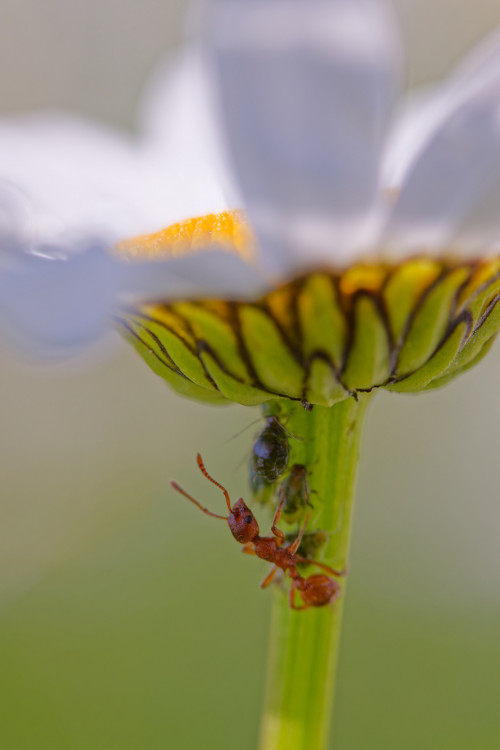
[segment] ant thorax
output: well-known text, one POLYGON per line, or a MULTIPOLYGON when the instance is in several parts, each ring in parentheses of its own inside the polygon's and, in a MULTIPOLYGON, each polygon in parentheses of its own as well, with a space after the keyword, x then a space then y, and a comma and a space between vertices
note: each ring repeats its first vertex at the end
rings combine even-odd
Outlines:
POLYGON ((244 544, 253 541, 259 534, 259 526, 253 514, 241 497, 233 506, 227 520, 230 529, 234 537, 239 543, 244 544))

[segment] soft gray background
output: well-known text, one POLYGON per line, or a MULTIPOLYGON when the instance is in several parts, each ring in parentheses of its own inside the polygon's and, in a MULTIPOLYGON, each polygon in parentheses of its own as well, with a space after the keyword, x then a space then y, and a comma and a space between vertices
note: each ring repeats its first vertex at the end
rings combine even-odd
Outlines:
MULTIPOLYGON (((6 750, 180 748, 249 748, 254 747, 264 665, 269 596, 257 589, 263 571, 257 561, 242 559, 225 530, 198 515, 168 488, 171 475, 215 505, 221 498, 207 490, 195 471, 194 454, 201 450, 211 470, 237 495, 246 492, 244 458, 252 439, 252 429, 227 444, 227 440, 259 415, 242 407, 208 408, 175 397, 126 345, 110 337, 98 355, 55 368, 32 364, 3 349, 0 365, 1 482, 0 515, 0 702, 6 713, 0 724, 0 746, 6 750)), ((499 442, 500 434, 499 345, 478 368, 442 391, 423 396, 377 395, 369 415, 363 450, 336 723, 337 749, 384 748, 498 748, 500 741, 495 694, 500 667, 499 442)), ((125 127, 133 127, 138 96, 153 66, 179 42, 183 1, 175 0, 0 0, 0 106, 2 113, 44 106, 68 108, 125 127)), ((498 0, 401 0, 398 5, 409 45, 408 76, 413 84, 437 78, 500 19, 498 0)))

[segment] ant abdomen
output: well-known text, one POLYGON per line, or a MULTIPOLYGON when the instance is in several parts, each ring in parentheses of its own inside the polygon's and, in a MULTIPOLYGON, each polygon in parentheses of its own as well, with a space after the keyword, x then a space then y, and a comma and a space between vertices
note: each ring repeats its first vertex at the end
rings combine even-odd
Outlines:
POLYGON ((309 606, 318 607, 325 606, 337 599, 341 592, 341 587, 334 579, 322 574, 315 574, 305 578, 300 578, 295 581, 295 585, 300 592, 305 605, 309 606))
POLYGON ((273 482, 285 471, 288 464, 290 450, 289 443, 286 432, 276 416, 269 416, 266 421, 266 426, 255 441, 253 448, 251 462, 251 468, 256 475, 268 482, 273 482))

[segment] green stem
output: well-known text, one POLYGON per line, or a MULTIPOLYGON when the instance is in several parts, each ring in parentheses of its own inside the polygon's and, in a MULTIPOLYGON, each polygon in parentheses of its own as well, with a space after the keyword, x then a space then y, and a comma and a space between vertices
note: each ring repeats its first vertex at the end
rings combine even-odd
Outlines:
MULTIPOLYGON (((323 750, 327 744, 332 707, 343 604, 345 599, 345 579, 341 579, 343 583, 342 595, 333 605, 304 611, 292 611, 282 591, 276 592, 272 619, 267 693, 261 731, 260 750, 323 750)), ((311 413, 295 405, 287 408, 287 416, 283 420, 288 430, 302 440, 292 440, 292 462, 304 464, 308 468, 314 506, 319 510, 309 526, 329 532, 329 541, 320 559, 335 568, 341 569, 347 566, 353 506, 354 489, 362 423, 369 396, 364 394, 357 402, 352 398, 339 403, 331 408, 314 407, 311 413)))

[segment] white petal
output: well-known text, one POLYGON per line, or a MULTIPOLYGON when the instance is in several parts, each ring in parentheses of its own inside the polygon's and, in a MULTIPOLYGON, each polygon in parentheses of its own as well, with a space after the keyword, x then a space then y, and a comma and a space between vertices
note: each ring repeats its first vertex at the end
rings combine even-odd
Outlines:
POLYGON ((18 190, 30 219, 29 229, 37 240, 50 241, 64 233, 93 232, 115 238, 126 235, 140 223, 144 201, 136 202, 138 161, 137 150, 132 140, 124 135, 68 116, 47 113, 21 117, 14 117, 0 121, 0 186, 12 186, 18 190))
POLYGON ((158 187, 161 193, 164 216, 162 227, 190 217, 203 215, 240 207, 241 203, 229 172, 220 142, 204 63, 197 47, 191 45, 181 54, 158 70, 150 83, 144 100, 141 123, 145 155, 156 167, 158 174, 162 176, 163 185, 158 187))
POLYGON ((264 248, 262 262, 278 274, 313 262, 338 259, 350 245, 364 241, 378 187, 380 150, 397 86, 399 67, 399 43, 391 18, 380 4, 366 0, 221 0, 210 16, 211 26, 207 47, 212 56, 231 158, 248 209, 264 248))
POLYGON ((399 104, 387 141, 382 166, 382 187, 387 191, 397 192, 405 180, 407 174, 430 138, 446 117, 446 113, 440 88, 436 86, 429 86, 417 89, 406 95, 399 104))
POLYGON ((30 353, 45 356, 66 356, 92 343, 103 334, 109 325, 106 317, 115 303, 120 281, 116 263, 100 244, 89 240, 77 252, 73 252, 66 258, 60 257, 58 248, 40 246, 37 254, 12 254, 9 266, 2 268, 0 275, 0 322, 2 328, 17 346, 25 347, 30 353))
POLYGON ((450 79, 449 83, 459 88, 470 84, 474 85, 491 76, 498 76, 500 69, 500 29, 497 29, 484 40, 468 55, 464 59, 457 67, 450 79))
POLYGON ((390 168, 386 174, 390 186, 399 190, 399 195, 388 226, 388 243, 408 249, 451 249, 470 253, 487 251, 500 236, 500 115, 500 36, 497 35, 464 64, 445 86, 423 99, 421 106, 416 106, 399 127, 388 157, 390 168))
POLYGON ((194 254, 174 258, 161 262, 150 262, 122 264, 123 270, 121 288, 124 297, 142 301, 165 301, 179 299, 209 299, 220 298, 234 300, 254 299, 265 293, 269 288, 269 283, 259 271, 251 266, 238 256, 222 249, 211 249, 194 254))
POLYGON ((9 209, 7 218, 0 216, 0 232, 19 233, 19 215, 25 223, 24 232, 36 242, 59 242, 63 237, 93 234, 113 240, 155 231, 186 218, 238 206, 235 192, 230 183, 218 143, 199 56, 195 50, 186 50, 182 56, 158 72, 150 88, 142 123, 143 132, 137 137, 66 115, 44 113, 0 119, 0 202, 16 206, 16 218, 9 209))
POLYGON ((110 316, 124 303, 151 302, 198 298, 255 299, 269 289, 269 283, 262 275, 238 256, 221 248, 217 248, 161 261, 124 261, 106 251, 102 243, 89 238, 78 247, 73 244, 69 253, 56 246, 38 246, 35 253, 15 252, 19 249, 12 240, 9 254, 3 255, 0 270, 0 327, 15 344, 33 354, 45 357, 66 357, 96 342, 110 326, 110 316))

